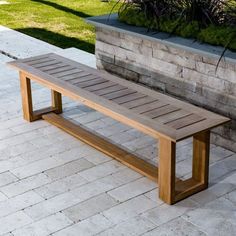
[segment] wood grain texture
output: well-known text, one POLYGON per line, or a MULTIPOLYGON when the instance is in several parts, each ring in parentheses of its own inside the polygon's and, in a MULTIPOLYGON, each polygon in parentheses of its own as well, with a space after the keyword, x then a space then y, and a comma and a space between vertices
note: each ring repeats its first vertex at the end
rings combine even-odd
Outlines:
POLYGON ((23 115, 24 119, 30 122, 34 120, 33 117, 33 106, 32 99, 31 86, 31 82, 29 78, 22 72, 20 72, 20 85, 21 89, 22 105, 23 115))
POLYGON ((192 170, 193 174, 192 175, 193 179, 200 182, 205 185, 206 188, 208 186, 209 168, 209 164, 210 144, 210 131, 206 131, 194 135, 193 138, 193 163, 192 170))
POLYGON ((159 187, 159 197, 165 202, 169 204, 173 204, 175 201, 175 173, 176 153, 176 144, 168 139, 160 138, 159 141, 159 175, 158 179, 159 187))
POLYGON ((63 112, 62 105, 62 98, 61 94, 56 91, 52 90, 51 91, 52 107, 53 108, 55 113, 57 114, 61 114, 63 112))

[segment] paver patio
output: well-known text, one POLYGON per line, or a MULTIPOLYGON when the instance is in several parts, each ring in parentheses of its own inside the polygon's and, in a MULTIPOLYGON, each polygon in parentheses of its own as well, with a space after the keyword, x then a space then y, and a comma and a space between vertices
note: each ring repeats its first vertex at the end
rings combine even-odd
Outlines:
MULTIPOLYGON (((18 76, 16 72, 6 67, 5 63, 13 57, 21 58, 50 52, 54 52, 89 65, 95 67, 95 56, 75 49, 62 50, 56 47, 5 28, 0 27, 0 105, 1 109, 0 120, 0 235, 73 235, 211 235, 236 235, 236 154, 215 145, 211 145, 210 188, 173 206, 169 206, 157 199, 156 192, 156 184, 146 178, 54 127, 43 121, 28 123, 22 119, 21 103, 18 76)), ((81 123, 88 128, 104 136, 156 164, 159 160, 156 156, 157 145, 155 140, 69 99, 64 99, 65 116, 72 118, 81 123)), ((191 139, 178 144, 177 161, 177 174, 185 179, 189 176, 191 169, 191 139)), ((50 92, 34 83, 34 101, 37 108, 43 107, 50 103, 50 92)))

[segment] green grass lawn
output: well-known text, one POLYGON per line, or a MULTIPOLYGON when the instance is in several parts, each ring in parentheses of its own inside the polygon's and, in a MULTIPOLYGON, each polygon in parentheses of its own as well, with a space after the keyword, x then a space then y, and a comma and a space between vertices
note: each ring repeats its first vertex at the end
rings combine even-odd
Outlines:
POLYGON ((84 18, 91 16, 106 14, 110 12, 115 3, 114 1, 109 2, 109 3, 98 0, 24 0, 7 0, 11 3, 7 5, 0 5, 0 25, 2 25, 42 40, 63 48, 74 47, 90 52, 94 52, 95 34, 94 27, 84 22, 84 18))

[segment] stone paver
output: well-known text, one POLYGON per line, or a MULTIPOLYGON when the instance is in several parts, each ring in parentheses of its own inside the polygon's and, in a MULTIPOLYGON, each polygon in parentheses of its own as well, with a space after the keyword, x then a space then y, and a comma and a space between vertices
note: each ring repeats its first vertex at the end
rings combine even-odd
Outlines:
MULTIPOLYGON (((20 92, 18 78, 18 73, 6 67, 5 63, 12 59, 0 53, 0 222, 0 235, 12 236, 49 235, 61 236, 124 235, 192 235, 196 236, 201 235, 236 235, 235 213, 236 209, 236 154, 215 145, 211 146, 210 186, 207 190, 197 194, 173 206, 165 205, 158 197, 158 186, 141 175, 56 128, 43 121, 28 123, 22 119, 20 92)), ((108 138, 153 163, 157 164, 158 143, 153 139, 135 130, 65 97, 63 101, 65 116, 74 119, 90 129, 108 138)), ((0 52, 6 53, 12 57, 22 58, 48 52, 57 52, 62 55, 95 67, 95 56, 73 48, 64 50, 0 26, 0 52)), ((191 167, 191 138, 178 144, 177 149, 177 175, 185 178, 190 175, 191 167)), ((49 103, 51 93, 38 85, 32 84, 35 93, 34 102, 35 107, 42 107, 49 103)))

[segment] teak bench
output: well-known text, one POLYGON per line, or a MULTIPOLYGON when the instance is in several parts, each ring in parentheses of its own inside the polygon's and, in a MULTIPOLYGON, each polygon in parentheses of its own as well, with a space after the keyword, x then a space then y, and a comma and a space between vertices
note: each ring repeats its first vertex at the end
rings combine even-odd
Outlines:
POLYGON ((159 182, 159 197, 168 204, 172 204, 191 195, 207 188, 208 184, 210 129, 225 123, 229 121, 229 119, 173 98, 136 84, 78 63, 55 54, 54 53, 38 56, 8 63, 20 71, 20 78, 24 118, 31 122, 42 118, 101 151, 105 153, 153 180, 159 182), (67 96, 82 103, 119 121, 143 132, 159 140, 159 168, 156 167, 129 153, 121 148, 67 120, 58 114, 62 113, 62 100, 61 95, 67 96), (181 180, 175 177, 176 153, 176 142, 180 141, 189 137, 193 137, 193 154, 192 177, 186 180, 181 180), (31 88, 31 80, 39 83, 51 89, 52 93, 52 106, 38 111, 33 111, 31 88))

